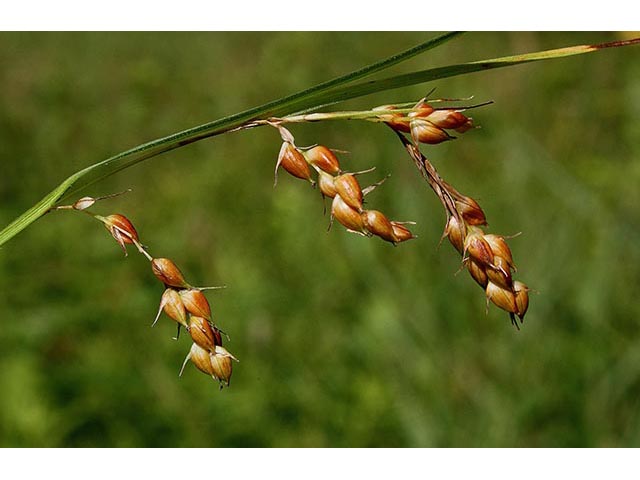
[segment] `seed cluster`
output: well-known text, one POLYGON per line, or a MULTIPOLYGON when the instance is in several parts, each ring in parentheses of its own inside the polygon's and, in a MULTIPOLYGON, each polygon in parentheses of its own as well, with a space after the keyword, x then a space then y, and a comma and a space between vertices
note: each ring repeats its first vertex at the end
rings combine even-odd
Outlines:
MULTIPOLYGON (((528 308, 529 298, 529 288, 523 283, 512 278, 512 273, 516 271, 511 251, 504 236, 485 233, 481 227, 487 225, 485 214, 477 202, 473 198, 463 195, 439 176, 436 170, 426 157, 420 152, 419 143, 437 144, 454 138, 447 130, 463 133, 473 127, 473 120, 460 112, 465 109, 453 109, 449 108, 435 109, 423 99, 408 114, 398 113, 386 113, 378 117, 397 133, 418 168, 442 202, 448 215, 444 234, 463 257, 463 265, 472 277, 485 291, 487 300, 509 313, 513 325, 519 328, 515 316, 522 322, 528 308), (411 143, 403 134, 410 133, 411 143)), ((398 109, 394 106, 384 106, 377 109, 388 111, 398 109)))
POLYGON ((527 311, 529 302, 528 287, 523 283, 512 278, 512 273, 516 271, 510 248, 507 243, 504 236, 485 233, 481 227, 487 225, 484 213, 476 201, 469 197, 463 195, 447 184, 450 193, 454 199, 458 215, 449 215, 444 234, 463 257, 463 263, 471 276, 485 291, 487 300, 509 313, 513 324, 517 327, 514 315, 522 322, 527 311))
POLYGON ((152 270, 157 279, 164 284, 165 290, 161 298, 160 306, 153 325, 157 322, 162 312, 178 323, 178 332, 181 326, 189 332, 193 343, 180 371, 180 377, 189 359, 201 371, 219 381, 221 389, 224 383, 229 386, 232 370, 232 360, 239 361, 222 346, 222 332, 213 323, 210 305, 202 291, 212 287, 194 287, 187 282, 182 273, 172 260, 165 258, 153 258, 151 262, 152 270))
POLYGON ((188 331, 193 343, 180 371, 180 377, 189 359, 201 371, 211 376, 220 383, 220 389, 225 385, 229 385, 232 372, 232 360, 238 360, 222 346, 222 332, 213 324, 211 308, 209 303, 202 291, 225 287, 195 287, 189 284, 176 264, 168 258, 152 258, 140 242, 138 233, 129 219, 122 214, 114 214, 104 217, 92 213, 87 210, 98 200, 103 198, 83 197, 72 205, 57 207, 57 209, 70 209, 83 212, 102 222, 127 256, 126 245, 133 245, 150 261, 153 273, 165 287, 158 312, 152 326, 156 324, 163 311, 168 316, 178 324, 177 340, 182 326, 188 331))
POLYGON ((376 236, 395 245, 416 237, 411 232, 406 225, 414 223, 389 220, 387 216, 378 210, 364 209, 364 197, 383 182, 384 180, 363 189, 356 177, 361 174, 373 171, 373 169, 351 173, 342 171, 337 157, 333 151, 325 146, 319 145, 306 150, 301 150, 295 146, 291 133, 282 126, 278 126, 283 140, 276 166, 276 183, 277 181, 277 172, 280 167, 293 176, 310 182, 314 187, 318 186, 323 198, 327 197, 331 199, 331 220, 335 219, 350 232, 365 236, 376 236), (316 181, 311 174, 314 170, 318 176, 316 181))

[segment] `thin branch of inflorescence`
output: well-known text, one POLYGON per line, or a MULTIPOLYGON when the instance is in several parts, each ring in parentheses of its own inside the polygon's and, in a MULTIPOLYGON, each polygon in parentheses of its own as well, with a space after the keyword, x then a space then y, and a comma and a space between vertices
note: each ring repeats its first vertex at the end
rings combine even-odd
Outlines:
POLYGON ((201 371, 212 377, 219 382, 220 386, 229 385, 232 369, 232 361, 239 361, 222 346, 222 335, 228 336, 213 323, 210 306, 202 291, 226 288, 226 286, 204 287, 194 287, 186 281, 182 273, 172 260, 165 258, 154 258, 148 253, 146 248, 139 240, 138 232, 128 218, 120 214, 112 214, 105 217, 89 211, 88 208, 100 200, 108 199, 126 192, 100 197, 83 197, 73 204, 54 207, 48 211, 76 211, 89 216, 103 224, 127 255, 126 246, 132 244, 151 264, 153 273, 164 285, 165 289, 162 295, 159 309, 152 326, 156 324, 163 311, 178 324, 178 332, 174 339, 178 340, 181 326, 189 332, 193 343, 180 372, 181 376, 186 363, 190 360, 201 371))

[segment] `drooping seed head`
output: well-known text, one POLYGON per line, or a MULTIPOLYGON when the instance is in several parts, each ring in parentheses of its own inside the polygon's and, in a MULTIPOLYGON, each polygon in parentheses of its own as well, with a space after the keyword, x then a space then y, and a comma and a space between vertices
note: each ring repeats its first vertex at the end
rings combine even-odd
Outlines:
POLYGON ((336 188, 334 182, 334 177, 330 174, 320 170, 318 178, 318 182, 320 190, 325 197, 334 198, 336 194, 336 188))
POLYGON ((209 303, 203 293, 197 289, 188 289, 179 291, 179 295, 186 309, 190 314, 210 320, 211 320, 211 311, 209 303))
POLYGON ((208 320, 204 318, 192 315, 189 320, 189 332, 193 341, 201 347, 213 353, 216 345, 216 336, 214 333, 213 329, 208 320))
POLYGON ((306 159, 310 164, 315 166, 327 173, 332 175, 336 175, 340 173, 340 167, 339 162, 335 154, 328 148, 319 144, 318 146, 312 148, 305 152, 306 159))
POLYGON ((232 373, 232 360, 239 361, 222 346, 216 346, 214 354, 210 355, 213 374, 219 381, 223 382, 228 386, 229 386, 232 373))
POLYGON ((366 210, 362 212, 362 216, 365 227, 368 231, 374 235, 378 236, 384 240, 393 243, 397 243, 398 239, 394 232, 392 223, 382 212, 375 210, 366 210))
POLYGON ((362 210, 363 202, 363 193, 358 181, 354 174, 342 174, 334 178, 334 184, 336 191, 342 198, 345 203, 359 212, 362 210))
POLYGON ((516 302, 514 293, 511 291, 503 288, 489 281, 486 288, 486 296, 490 301, 500 308, 510 313, 517 313, 518 309, 516 302))
POLYGON ((415 118, 410 121, 411 136, 415 141, 427 144, 438 144, 451 139, 455 138, 450 135, 444 130, 435 126, 429 121, 419 118, 415 118))
POLYGON ((190 288, 190 285, 186 281, 182 273, 172 260, 165 258, 156 258, 151 261, 152 270, 154 274, 160 281, 166 285, 178 288, 190 288))
POLYGON ((411 231, 405 226, 403 222, 391 221, 392 226, 394 235, 396 239, 395 243, 399 243, 413 239, 418 237, 413 235, 411 231))
POLYGON ((309 181, 310 183, 315 184, 315 181, 312 179, 310 167, 302 153, 296 149, 294 145, 288 142, 284 142, 281 148, 276 166, 276 182, 277 180, 277 170, 280 166, 294 177, 309 181))
POLYGON ((339 194, 336 194, 333 200, 331 210, 332 217, 334 218, 349 230, 358 233, 365 234, 367 233, 362 216, 359 211, 353 208, 346 203, 339 194))
POLYGON ((529 289, 525 284, 519 281, 513 281, 513 288, 515 293, 515 297, 517 309, 516 313, 522 322, 528 309, 529 301, 529 297, 528 293, 529 289))

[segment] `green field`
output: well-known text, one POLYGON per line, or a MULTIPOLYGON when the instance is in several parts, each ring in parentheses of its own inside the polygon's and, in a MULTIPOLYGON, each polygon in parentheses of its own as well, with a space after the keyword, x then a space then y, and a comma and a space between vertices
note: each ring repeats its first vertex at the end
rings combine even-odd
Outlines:
MULTIPOLYGON (((299 145, 321 144, 351 152, 340 156, 343 168, 351 171, 377 167, 363 182, 393 175, 367 198, 370 205, 399 220, 415 220, 417 239, 398 246, 349 234, 337 224, 330 231, 319 193, 283 172, 274 190, 272 175, 281 141, 273 129, 258 129, 221 136, 170 152, 113 176, 78 194, 96 196, 133 188, 131 193, 96 205, 95 212, 127 214, 153 255, 174 258, 194 285, 227 285, 228 289, 208 293, 216 322, 232 339, 224 344, 238 358, 230 388, 219 392, 216 383, 189 365, 181 379, 176 376, 190 345, 187 334, 174 342, 175 324, 165 316, 151 329, 162 290, 144 258, 131 250, 127 259, 99 222, 66 211, 47 215, 0 248, 0 446, 198 447, 517 447, 640 446, 640 179, 640 47, 631 47, 463 76, 362 98, 332 108, 363 109, 376 105, 417 100, 435 86, 435 96, 495 101, 472 114, 480 127, 451 142, 423 149, 446 180, 481 203, 493 233, 522 234, 510 241, 520 278, 536 291, 521 331, 514 330, 506 313, 492 306, 486 314, 484 294, 460 268, 460 257, 447 242, 438 247, 446 216, 391 131, 377 124, 352 121, 291 126, 299 145)), ((269 101, 345 73, 426 40, 434 33, 0 33, 0 229, 23 212, 73 172, 132 146, 269 101)), ((469 33, 386 74, 565 46, 625 39, 630 33, 490 33, 469 33)))

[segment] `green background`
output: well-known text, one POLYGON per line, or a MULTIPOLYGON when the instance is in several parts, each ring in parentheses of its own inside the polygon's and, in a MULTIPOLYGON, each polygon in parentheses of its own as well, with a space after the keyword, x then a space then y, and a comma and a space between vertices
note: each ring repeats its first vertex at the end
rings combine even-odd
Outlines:
MULTIPOLYGON (((208 293, 217 324, 232 337, 225 345, 238 359, 230 388, 220 392, 213 381, 190 366, 181 379, 176 375, 190 344, 186 336, 173 342, 174 324, 165 317, 151 330, 162 289, 144 258, 132 250, 127 259, 102 226, 83 215, 61 212, 45 216, 0 249, 0 446, 339 446, 640 446, 640 245, 640 49, 632 47, 454 78, 368 97, 344 105, 345 109, 416 100, 434 85, 437 96, 496 101, 472 114, 480 126, 453 142, 424 149, 445 179, 481 203, 494 233, 524 233, 510 242, 520 278, 535 290, 522 331, 515 331, 505 313, 492 306, 486 314, 483 293, 460 268, 460 256, 446 243, 437 248, 445 218, 441 207, 389 130, 367 122, 317 123, 292 127, 298 145, 322 144, 351 152, 340 157, 347 171, 378 167, 362 183, 393 173, 384 186, 368 196, 369 205, 398 220, 415 220, 418 239, 398 246, 349 234, 338 225, 328 232, 320 195, 306 184, 283 173, 273 189, 273 170, 280 144, 275 131, 259 129, 217 137, 158 157, 118 174, 81 193, 95 196, 132 188, 134 192, 95 206, 97 214, 122 213, 131 218, 152 255, 174 258, 194 285, 229 285, 226 290, 208 293)), ((0 33, 0 224, 6 225, 71 173, 131 146, 271 100, 339 75, 433 37, 433 33, 0 33)), ((393 70, 398 72, 564 46, 630 38, 630 33, 486 33, 470 33, 393 70)))

